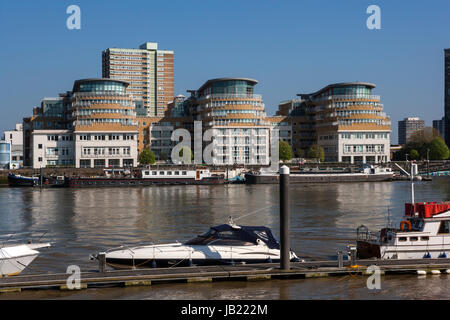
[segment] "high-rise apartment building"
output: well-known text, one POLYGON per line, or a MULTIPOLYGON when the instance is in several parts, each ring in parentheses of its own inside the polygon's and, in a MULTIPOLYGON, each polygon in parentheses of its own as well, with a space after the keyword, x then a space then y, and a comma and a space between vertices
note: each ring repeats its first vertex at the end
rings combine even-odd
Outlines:
POLYGON ((410 117, 408 118, 403 119, 405 120, 398 121, 398 144, 400 145, 404 145, 410 142, 410 138, 413 133, 424 128, 425 125, 424 120, 421 120, 417 117, 410 117))
POLYGON ((450 145, 450 49, 446 49, 444 50, 445 60, 445 70, 444 68, 445 84, 444 92, 445 106, 444 116, 445 120, 444 122, 445 128, 445 140, 447 145, 450 145))
POLYGON ((167 50, 158 50, 158 43, 146 42, 137 49, 117 48, 108 48, 102 52, 102 77, 126 81, 130 84, 127 90, 134 100, 142 104, 146 112, 145 116, 163 116, 168 104, 172 102, 174 97, 174 52, 167 50))
POLYGON ((437 130, 444 139, 445 139, 445 117, 441 117, 443 118, 439 120, 433 120, 432 125, 433 123, 433 128, 437 130))

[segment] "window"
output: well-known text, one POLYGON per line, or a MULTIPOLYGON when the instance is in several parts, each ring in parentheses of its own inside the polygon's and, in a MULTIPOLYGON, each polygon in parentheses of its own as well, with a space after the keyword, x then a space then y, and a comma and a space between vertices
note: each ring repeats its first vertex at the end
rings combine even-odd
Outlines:
POLYGON ((152 175, 157 175, 157 171, 152 171, 152 175))
POLYGON ((174 174, 175 175, 179 175, 179 171, 175 171, 174 174))
POLYGON ((400 237, 399 240, 401 242, 407 241, 407 238, 405 237, 400 237))
POLYGON ((42 157, 38 157, 38 161, 41 162, 42 162, 42 157))
POLYGON ((42 149, 43 148, 42 144, 38 144, 38 149, 42 149))
POLYGON ((160 175, 164 175, 164 171, 160 171, 159 173, 160 175))
POLYGON ((418 241, 418 237, 410 237, 410 241, 418 241))
POLYGON ((182 175, 187 175, 187 172, 186 171, 182 171, 182 175))
POLYGON ((169 171, 168 170, 167 175, 172 175, 172 173, 173 172, 169 171))
POLYGON ((449 225, 449 221, 448 220, 446 221, 441 221, 441 223, 438 233, 448 233, 446 234, 450 233, 449 225))
POLYGON ((428 236, 424 236, 420 238, 422 239, 420 240, 425 241, 429 241, 429 237, 428 236))

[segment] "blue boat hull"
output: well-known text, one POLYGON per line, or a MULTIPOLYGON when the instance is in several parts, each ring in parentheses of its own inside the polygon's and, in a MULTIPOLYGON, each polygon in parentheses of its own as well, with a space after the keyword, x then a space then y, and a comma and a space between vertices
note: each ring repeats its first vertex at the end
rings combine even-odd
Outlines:
POLYGON ((38 184, 39 179, 37 178, 18 176, 17 176, 13 174, 9 174, 8 177, 8 182, 9 186, 14 187, 32 187, 38 184))

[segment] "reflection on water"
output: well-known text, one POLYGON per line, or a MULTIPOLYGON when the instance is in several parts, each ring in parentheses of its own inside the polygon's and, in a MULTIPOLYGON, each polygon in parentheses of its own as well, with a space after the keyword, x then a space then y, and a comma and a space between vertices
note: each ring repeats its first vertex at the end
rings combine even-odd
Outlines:
MULTIPOLYGON (((270 227, 277 238, 279 234, 278 201, 278 185, 229 185, 224 186, 173 186, 136 188, 62 189, 0 188, 0 238, 8 233, 16 232, 20 238, 22 232, 49 230, 43 240, 53 242, 52 248, 44 252, 24 273, 47 272, 65 272, 68 265, 77 264, 84 270, 96 269, 96 264, 88 260, 89 254, 124 244, 163 242, 178 240, 183 241, 207 230, 210 226, 227 222, 229 217, 237 218, 258 211, 239 220, 240 225, 264 225, 270 227)), ((395 224, 399 223, 404 211, 404 203, 411 200, 411 187, 409 181, 388 183, 356 183, 292 185, 290 190, 291 208, 291 246, 298 255, 311 259, 335 257, 337 250, 345 249, 346 245, 354 241, 356 227, 363 224, 375 231, 386 225, 388 214, 395 224)), ((240 284, 233 290, 233 283, 211 284, 211 290, 204 291, 201 285, 188 287, 199 288, 198 292, 178 287, 178 298, 233 298, 233 293, 237 297, 252 299, 276 287, 274 295, 266 297, 274 299, 319 297, 328 298, 340 297, 343 289, 355 292, 350 286, 354 282, 339 278, 339 280, 278 282, 274 281, 258 284, 240 284), (298 286, 313 291, 307 294, 296 292, 298 286), (228 289, 219 293, 214 291, 218 287, 228 289), (328 287, 315 286, 326 282, 328 287)), ((433 182, 415 182, 416 201, 438 201, 450 199, 450 184, 448 178, 435 178, 433 182)), ((127 288, 125 298, 133 298, 135 294, 143 298, 164 297, 166 290, 171 290, 171 285, 162 285, 148 291, 149 296, 127 288)), ((448 290, 441 287, 441 293, 448 296, 448 290)), ((353 298, 349 293, 345 293, 346 298, 353 298)))

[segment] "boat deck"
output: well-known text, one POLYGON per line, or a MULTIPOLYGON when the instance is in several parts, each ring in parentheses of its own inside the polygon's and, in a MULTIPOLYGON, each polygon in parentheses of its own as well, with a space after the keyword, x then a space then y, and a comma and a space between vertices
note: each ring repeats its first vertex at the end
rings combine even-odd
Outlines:
MULTIPOLYGON (((245 265, 202 266, 167 268, 139 269, 131 270, 97 271, 81 272, 80 277, 80 286, 74 289, 79 289, 118 286, 140 286, 151 285, 159 283, 176 282, 190 283, 195 282, 230 281, 248 281, 278 279, 307 278, 312 278, 332 276, 363 275, 368 275, 367 266, 376 265, 380 268, 381 274, 417 274, 418 269, 429 273, 433 270, 438 270, 444 273, 450 272, 450 259, 422 259, 410 260, 357 260, 352 267, 350 261, 343 261, 343 267, 338 267, 338 261, 315 261, 291 263, 291 270, 281 270, 278 263, 253 264, 245 265)), ((53 289, 68 290, 68 284, 72 283, 73 274, 60 273, 55 275, 50 273, 37 275, 24 275, 0 278, 0 293, 17 292, 28 289, 53 289)))

